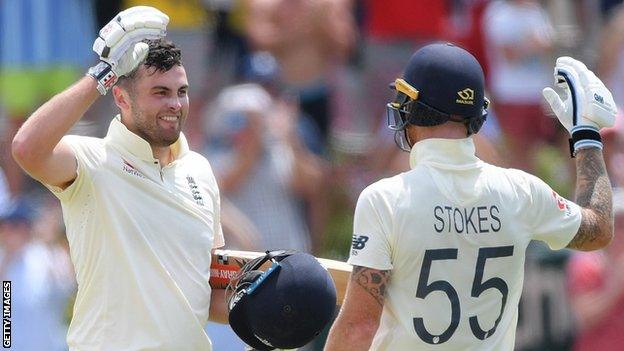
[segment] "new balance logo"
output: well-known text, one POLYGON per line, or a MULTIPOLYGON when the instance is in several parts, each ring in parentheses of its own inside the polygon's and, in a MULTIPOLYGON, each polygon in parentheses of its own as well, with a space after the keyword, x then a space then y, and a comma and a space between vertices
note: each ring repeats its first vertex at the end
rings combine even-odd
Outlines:
POLYGON ((604 104, 604 98, 600 95, 596 93, 594 93, 594 99, 598 102, 602 104, 604 104))
POLYGON ((360 250, 364 248, 366 243, 369 239, 369 237, 368 236, 360 235, 353 235, 352 238, 352 246, 351 255, 353 256, 357 256, 360 250))
POLYGON ((360 250, 364 248, 366 243, 369 239, 369 237, 367 236, 361 235, 359 236, 353 235, 352 240, 352 248, 356 250, 360 250))

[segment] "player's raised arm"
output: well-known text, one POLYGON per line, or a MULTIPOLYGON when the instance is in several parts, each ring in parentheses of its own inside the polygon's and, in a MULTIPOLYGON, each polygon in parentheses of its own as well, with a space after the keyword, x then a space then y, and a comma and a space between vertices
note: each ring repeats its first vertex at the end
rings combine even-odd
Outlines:
POLYGON ((70 184, 76 178, 76 162, 72 149, 59 141, 66 133, 84 114, 99 95, 96 89, 97 84, 92 78, 84 77, 69 88, 55 96, 36 110, 17 132, 12 142, 12 154, 17 163, 32 177, 46 184, 57 186, 64 188, 70 184))
POLYGON ((602 153, 602 144, 599 132, 600 128, 613 126, 615 120, 616 106, 610 92, 601 81, 581 62, 569 57, 559 57, 556 62, 555 77, 557 85, 563 89, 566 94, 565 101, 551 88, 545 88, 543 94, 560 121, 571 134, 570 144, 572 156, 576 158, 577 179, 576 184, 576 203, 582 207, 582 220, 577 233, 567 247, 580 250, 594 250, 606 246, 611 240, 613 236, 612 191, 602 153))
POLYGON ((122 12, 104 27, 100 30, 98 38, 94 42, 93 49, 99 56, 101 61, 89 70, 87 75, 67 89, 55 96, 34 112, 17 133, 12 142, 12 154, 19 165, 34 178, 46 184, 63 187, 69 186, 76 176, 76 161, 72 150, 60 140, 84 114, 98 97, 105 94, 116 82, 118 78, 136 69, 148 52, 148 45, 139 41, 145 39, 161 37, 165 35, 168 17, 157 9, 143 6, 137 6, 122 12))

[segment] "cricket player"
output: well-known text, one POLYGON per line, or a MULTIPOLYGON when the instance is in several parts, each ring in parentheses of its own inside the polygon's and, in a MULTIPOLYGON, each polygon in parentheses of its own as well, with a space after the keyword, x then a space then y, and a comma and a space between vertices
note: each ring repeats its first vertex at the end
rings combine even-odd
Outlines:
POLYGON ((557 83, 565 92, 564 100, 551 88, 544 89, 544 95, 562 124, 570 131, 572 152, 577 168, 576 203, 562 198, 540 179, 518 170, 495 167, 477 159, 472 136, 478 132, 486 118, 487 102, 484 96, 484 74, 477 60, 465 50, 451 44, 431 44, 417 51, 408 63, 403 78, 395 81, 396 99, 388 105, 390 128, 395 131, 397 144, 410 151, 410 171, 373 183, 361 193, 355 211, 353 241, 349 261, 354 267, 341 311, 330 332, 326 350, 437 350, 513 350, 526 247, 532 239, 544 241, 553 249, 595 250, 606 246, 613 236, 612 193, 602 156, 599 129, 613 124, 616 111, 611 94, 598 78, 580 62, 568 57, 558 58, 555 69, 557 83))
POLYGON ((210 166, 205 158, 191 151, 181 130, 188 113, 188 82, 179 49, 164 39, 168 17, 157 9, 139 6, 121 12, 101 30, 93 46, 101 61, 76 83, 41 106, 23 125, 13 140, 12 151, 15 159, 25 171, 48 187, 61 201, 70 249, 78 284, 78 291, 67 339, 70 350, 212 350, 211 343, 203 328, 209 316, 212 320, 227 321, 224 290, 211 290, 209 283, 211 250, 224 244, 219 217, 219 192, 210 166), (99 96, 111 92, 121 113, 112 119, 107 135, 104 139, 65 135, 99 96))

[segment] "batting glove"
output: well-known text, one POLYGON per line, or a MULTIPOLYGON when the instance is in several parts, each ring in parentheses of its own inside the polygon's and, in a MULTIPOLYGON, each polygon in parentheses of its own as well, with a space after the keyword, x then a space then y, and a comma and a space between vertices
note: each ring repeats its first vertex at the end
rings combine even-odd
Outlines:
POLYGON ((169 21, 169 17, 157 9, 149 6, 136 6, 121 12, 99 31, 99 35, 93 45, 93 49, 99 56, 101 61, 95 66, 90 68, 87 74, 94 77, 98 83, 98 90, 103 96, 117 82, 118 78, 127 74, 132 71, 144 60, 148 53, 148 45, 140 41, 147 39, 157 39, 166 36, 166 27, 169 21))
POLYGON ((602 149, 603 144, 599 133, 599 129, 613 126, 617 111, 615 103, 611 93, 599 78, 581 62, 570 57, 559 57, 556 61, 556 65, 554 70, 555 82, 558 87, 562 88, 565 95, 565 100, 561 99, 556 91, 548 87, 543 90, 543 95, 562 125, 568 130, 571 136, 570 143, 570 149, 572 158, 579 149, 596 147, 602 149))

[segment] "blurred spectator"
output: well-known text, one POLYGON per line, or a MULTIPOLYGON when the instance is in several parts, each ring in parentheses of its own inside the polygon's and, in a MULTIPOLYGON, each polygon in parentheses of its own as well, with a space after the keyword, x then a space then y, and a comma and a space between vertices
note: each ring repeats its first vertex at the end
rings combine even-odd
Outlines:
POLYGON ((603 151, 606 165, 610 178, 613 187, 624 188, 624 111, 620 109, 613 127, 604 129, 601 132, 604 146, 603 151))
POLYGON ((338 151, 346 152, 352 159, 345 166, 349 168, 341 172, 346 174, 343 180, 349 189, 349 195, 353 203, 366 184, 386 176, 393 175, 405 170, 409 167, 407 155, 396 148, 392 132, 386 128, 386 117, 385 106, 392 98, 392 89, 384 89, 401 75, 400 71, 415 50, 419 47, 433 41, 450 40, 451 30, 449 18, 451 11, 451 2, 435 0, 367 0, 362 1, 363 9, 361 56, 362 68, 355 79, 357 92, 357 103, 350 103, 348 107, 352 110, 341 114, 336 133, 338 151))
POLYGON ((613 94, 616 103, 620 109, 624 108, 624 13, 624 4, 613 9, 605 25, 601 34, 601 41, 599 49, 598 68, 598 74, 605 82, 613 94))
POLYGON ((12 284, 12 348, 16 350, 43 350, 58 351, 68 349, 65 340, 67 330, 65 315, 68 300, 75 286, 70 260, 65 246, 58 244, 57 239, 59 234, 60 222, 59 211, 47 213, 40 217, 41 222, 37 223, 34 210, 28 201, 23 199, 16 203, 1 220, 0 229, 1 250, 0 255, 0 275, 3 280, 10 280, 12 284), (39 228, 38 237, 34 237, 35 228, 39 228))
MULTIPOLYGON (((296 101, 297 97, 292 95, 297 94, 284 85, 281 69, 275 57, 268 52, 264 51, 260 51, 249 54, 242 58, 240 66, 238 68, 237 80, 242 83, 258 83, 274 99, 283 100, 296 101)), ((301 112, 297 122, 297 131, 307 149, 317 155, 323 155, 324 151, 324 147, 319 128, 309 115, 301 112)))
POLYGON ((199 148, 203 139, 201 124, 201 116, 204 109, 208 90, 208 57, 211 44, 210 21, 207 10, 202 0, 123 0, 122 9, 140 5, 155 7, 168 15, 170 19, 167 29, 167 39, 173 41, 183 54, 182 59, 189 82, 189 98, 191 102, 184 132, 192 149, 199 148))
POLYGON ((236 79, 236 70, 241 66, 243 58, 249 54, 248 44, 245 32, 245 18, 247 10, 243 0, 203 0, 208 4, 213 18, 214 26, 212 33, 212 42, 213 46, 210 51, 209 77, 210 83, 210 97, 215 97, 220 89, 233 84, 236 79))
POLYGON ((365 109, 359 112, 358 117, 355 123, 367 123, 368 132, 374 132, 383 124, 385 130, 385 103, 391 99, 391 90, 384 88, 396 78, 416 48, 434 41, 450 39, 450 26, 449 17, 451 10, 450 1, 428 0, 414 0, 410 1, 396 0, 364 0, 364 15, 362 32, 363 40, 363 83, 362 102, 365 109))
MULTIPOLYGON (((0 102, 7 111, 8 119, 2 140, 3 150, 9 150, 9 145, 17 130, 30 113, 39 105, 74 82, 76 78, 85 73, 91 58, 90 50, 94 29, 94 18, 90 1, 78 0, 2 0, 0 4, 0 102)), ((4 152, 2 162, 12 195, 17 198, 22 191, 25 176, 10 155, 10 152, 4 152)))
POLYGON ((247 217, 244 213, 243 213, 226 198, 221 198, 221 223, 226 243, 224 248, 230 249, 250 251, 262 251, 262 242, 258 230, 252 222, 247 217))
POLYGON ((608 15, 613 9, 615 7, 619 5, 624 1, 621 0, 600 0, 600 8, 603 15, 608 15))
POLYGON ((245 28, 251 47, 256 50, 266 50, 276 57, 282 69, 282 76, 284 83, 297 93, 301 111, 309 115, 319 127, 325 145, 328 136, 332 113, 330 104, 332 95, 332 87, 331 80, 337 66, 345 62, 347 56, 355 41, 355 23, 352 15, 351 0, 246 0, 245 4, 247 10, 245 28))
POLYGON ((568 351, 573 343, 575 334, 575 328, 572 308, 570 302, 565 293, 566 287, 566 265, 568 261, 570 252, 568 250, 552 251, 543 242, 534 241, 529 244, 526 254, 524 283, 518 311, 518 322, 516 334, 515 351, 568 351))
POLYGON ((601 251, 577 253, 573 256, 568 267, 568 276, 569 292, 576 317, 579 332, 573 350, 578 351, 590 350, 611 351, 624 349, 624 286, 624 276, 621 272, 624 268, 624 189, 614 190, 614 213, 615 221, 614 226, 615 234, 612 243, 601 251))
POLYGON ((285 100, 273 97, 260 85, 248 83, 226 88, 217 98, 208 117, 208 128, 209 144, 206 153, 214 169, 222 196, 228 199, 247 216, 259 231, 262 240, 261 249, 295 249, 309 252, 318 241, 311 238, 305 201, 322 191, 322 167, 319 160, 303 146, 297 132, 298 109, 295 105, 285 100))
POLYGON ((545 117, 542 108, 542 89, 552 84, 553 79, 551 54, 553 29, 547 14, 537 0, 498 0, 490 3, 487 8, 483 20, 489 66, 489 89, 495 102, 494 107, 509 150, 508 165, 527 171, 534 171, 534 158, 537 148, 548 141, 552 141, 556 134, 556 124, 554 120, 545 117))
POLYGON ((468 51, 475 56, 483 68, 485 77, 489 77, 489 66, 487 58, 486 49, 488 44, 485 39, 484 26, 482 25, 484 16, 488 5, 491 1, 489 0, 461 0, 454 1, 455 7, 452 15, 453 27, 453 31, 452 38, 468 51))

